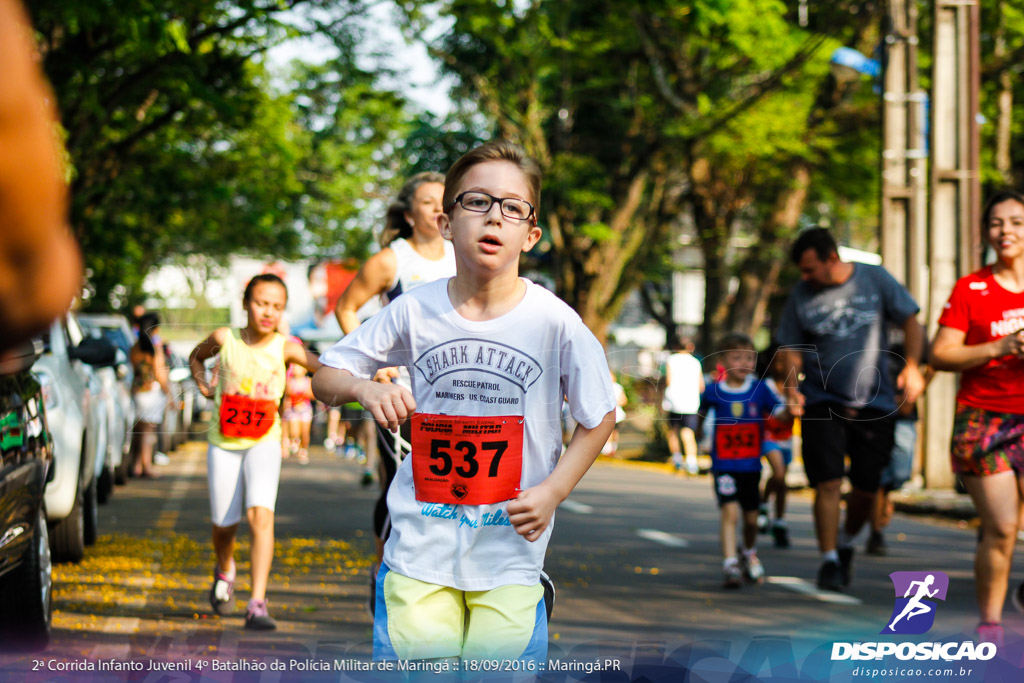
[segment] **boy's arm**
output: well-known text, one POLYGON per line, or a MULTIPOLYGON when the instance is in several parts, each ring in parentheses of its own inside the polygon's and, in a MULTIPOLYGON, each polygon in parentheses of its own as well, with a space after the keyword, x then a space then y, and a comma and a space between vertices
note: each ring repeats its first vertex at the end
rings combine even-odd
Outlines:
POLYGON ((340 406, 353 401, 360 403, 364 409, 369 410, 377 423, 393 432, 415 412, 416 406, 413 396, 407 389, 397 384, 381 383, 355 377, 348 371, 324 365, 313 375, 312 384, 314 396, 323 403, 332 406, 340 406))
POLYGON ((516 532, 530 541, 536 541, 550 524, 554 512, 560 503, 566 499, 591 466, 615 427, 615 410, 605 415, 597 426, 588 429, 582 425, 577 426, 564 453, 549 476, 539 484, 523 491, 507 505, 507 514, 516 532))

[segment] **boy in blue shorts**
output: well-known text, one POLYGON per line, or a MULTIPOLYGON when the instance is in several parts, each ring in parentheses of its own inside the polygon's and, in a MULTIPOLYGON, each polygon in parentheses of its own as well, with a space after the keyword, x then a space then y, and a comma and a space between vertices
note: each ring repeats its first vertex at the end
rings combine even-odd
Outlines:
POLYGON ((765 444, 764 432, 765 418, 784 409, 782 399, 762 381, 755 378, 756 354, 752 340, 744 334, 730 333, 719 342, 719 354, 726 371, 722 380, 708 384, 701 398, 701 415, 714 406, 716 416, 712 438, 712 478, 721 513, 720 539, 723 556, 723 585, 727 588, 739 588, 744 578, 751 583, 763 583, 765 571, 756 554, 757 521, 760 498, 761 459, 765 444), (742 509, 742 557, 737 557, 736 525, 740 515, 742 509))
POLYGON ((498 140, 473 149, 454 164, 446 176, 439 230, 455 246, 456 277, 432 282, 405 293, 323 355, 325 367, 314 376, 314 393, 331 406, 357 400, 384 427, 393 431, 408 420, 411 425, 411 456, 402 462, 386 497, 392 525, 376 584, 374 659, 546 659, 547 623, 540 576, 555 510, 593 463, 615 425, 615 401, 603 348, 574 311, 552 294, 518 275, 519 256, 541 239, 536 214, 540 192, 540 168, 516 145, 498 140), (370 381, 378 367, 408 366, 413 389, 370 381), (577 427, 562 454, 560 410, 565 395, 577 427))

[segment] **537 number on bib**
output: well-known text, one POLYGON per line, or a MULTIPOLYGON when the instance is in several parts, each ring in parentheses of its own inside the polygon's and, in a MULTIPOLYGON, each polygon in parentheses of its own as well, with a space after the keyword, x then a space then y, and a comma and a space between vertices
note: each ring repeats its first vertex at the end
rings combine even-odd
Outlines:
POLYGON ((515 416, 475 417, 417 414, 412 417, 412 465, 417 500, 434 503, 475 505, 498 503, 515 497, 518 493, 522 470, 523 429, 522 418, 515 416))

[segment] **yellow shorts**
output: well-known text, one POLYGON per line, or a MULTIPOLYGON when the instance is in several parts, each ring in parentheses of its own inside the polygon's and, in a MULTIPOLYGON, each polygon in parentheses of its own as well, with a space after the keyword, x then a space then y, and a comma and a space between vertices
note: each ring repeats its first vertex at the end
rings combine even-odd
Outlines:
POLYGON ((419 660, 457 657, 463 659, 504 659, 545 661, 547 650, 547 625, 542 586, 507 585, 485 591, 466 591, 424 582, 398 574, 382 564, 376 580, 376 601, 374 629, 374 660, 419 660))

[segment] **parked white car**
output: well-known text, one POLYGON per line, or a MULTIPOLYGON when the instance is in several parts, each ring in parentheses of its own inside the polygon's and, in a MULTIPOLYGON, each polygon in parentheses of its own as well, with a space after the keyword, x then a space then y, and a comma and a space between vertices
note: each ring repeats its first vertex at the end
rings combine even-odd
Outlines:
POLYGON ((133 373, 129 357, 134 340, 130 326, 126 318, 119 314, 79 314, 77 318, 84 332, 90 336, 107 339, 118 348, 114 368, 97 368, 97 373, 102 383, 104 400, 107 405, 108 429, 108 443, 106 453, 106 465, 99 474, 97 495, 99 503, 104 503, 112 492, 114 483, 121 485, 126 483, 130 461, 131 437, 135 420, 135 410, 131 392, 131 386, 133 373))
POLYGON ((97 475, 105 465, 108 420, 105 406, 101 399, 102 382, 90 366, 109 366, 115 361, 116 349, 109 341, 84 336, 73 314, 68 313, 57 320, 43 338, 45 351, 32 367, 42 384, 47 417, 54 441, 54 477, 47 485, 45 497, 47 517, 51 527, 49 537, 54 560, 77 562, 83 558, 85 546, 95 542, 97 534, 97 475))

